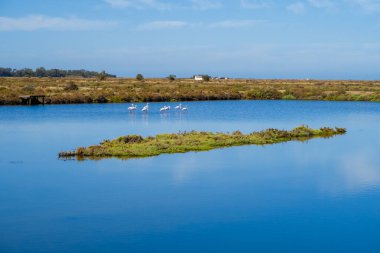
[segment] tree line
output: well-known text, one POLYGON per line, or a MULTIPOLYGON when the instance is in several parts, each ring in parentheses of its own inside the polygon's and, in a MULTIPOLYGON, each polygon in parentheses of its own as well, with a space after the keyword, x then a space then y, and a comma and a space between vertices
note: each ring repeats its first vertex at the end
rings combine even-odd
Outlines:
POLYGON ((116 75, 112 75, 104 71, 100 72, 84 70, 85 69, 77 70, 73 70, 51 69, 47 69, 40 67, 34 70, 29 68, 18 69, 6 68, 0 68, 0 77, 81 77, 86 78, 99 77, 103 78, 110 77, 116 77, 116 75))

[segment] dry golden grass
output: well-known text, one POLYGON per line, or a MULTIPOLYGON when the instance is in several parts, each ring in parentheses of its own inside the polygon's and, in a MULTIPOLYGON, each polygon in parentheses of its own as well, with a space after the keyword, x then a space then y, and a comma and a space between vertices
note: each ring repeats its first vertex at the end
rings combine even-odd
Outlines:
POLYGON ((113 103, 137 101, 179 101, 257 99, 283 99, 316 100, 359 101, 380 101, 380 81, 360 81, 282 80, 263 80, 247 79, 213 80, 209 82, 201 82, 190 79, 179 79, 172 81, 165 79, 146 79, 142 81, 124 78, 109 78, 103 81, 93 78, 0 78, 0 105, 20 104, 19 95, 47 95, 47 103, 57 104, 66 103, 101 103, 108 102, 113 103), (68 88, 74 84, 78 89, 68 88))

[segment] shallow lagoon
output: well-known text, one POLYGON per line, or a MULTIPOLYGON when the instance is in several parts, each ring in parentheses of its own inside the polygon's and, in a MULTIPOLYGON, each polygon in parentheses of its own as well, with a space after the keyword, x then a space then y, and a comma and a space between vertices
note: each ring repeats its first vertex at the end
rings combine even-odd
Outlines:
POLYGON ((186 103, 190 111, 182 113, 159 114, 158 109, 165 104, 151 103, 151 112, 147 116, 140 113, 130 114, 125 104, 87 105, 65 105, 22 107, 0 107, 0 252, 274 252, 378 252, 380 228, 380 103, 278 101, 225 101, 186 103), (235 131, 250 132, 271 127, 289 129, 302 124, 317 128, 324 126, 347 127, 348 134, 330 139, 315 139, 305 143, 294 142, 262 147, 250 146, 222 149, 201 153, 191 153, 130 160, 109 159, 98 161, 63 161, 57 159, 57 152, 98 143, 104 139, 110 139, 127 134, 154 135, 158 133, 190 130, 235 131))

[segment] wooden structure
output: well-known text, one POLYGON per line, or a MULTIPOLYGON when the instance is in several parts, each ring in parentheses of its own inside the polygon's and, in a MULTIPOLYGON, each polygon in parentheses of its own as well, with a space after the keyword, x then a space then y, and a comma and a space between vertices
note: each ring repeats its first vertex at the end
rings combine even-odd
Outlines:
POLYGON ((28 105, 32 105, 45 104, 45 95, 24 95, 19 97, 21 101, 21 104, 28 105))

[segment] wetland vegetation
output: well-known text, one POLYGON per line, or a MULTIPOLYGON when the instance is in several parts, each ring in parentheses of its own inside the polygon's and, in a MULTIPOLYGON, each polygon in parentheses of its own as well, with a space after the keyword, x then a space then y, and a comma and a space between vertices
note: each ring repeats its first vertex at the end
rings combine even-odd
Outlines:
POLYGON ((301 126, 289 131, 274 129, 268 129, 263 131, 244 134, 239 131, 228 133, 199 132, 195 131, 187 132, 182 132, 175 134, 161 134, 154 137, 143 137, 139 135, 131 135, 123 136, 113 140, 106 140, 96 146, 84 147, 80 147, 73 151, 59 153, 59 158, 66 158, 75 157, 78 159, 97 159, 115 157, 124 159, 156 156, 162 154, 184 153, 194 151, 198 152, 227 147, 247 145, 265 145, 296 140, 302 141, 314 138, 327 138, 347 133, 345 128, 331 128, 325 127, 318 129, 313 129, 306 126, 301 126))
POLYGON ((113 78, 67 78, 3 77, 0 80, 0 105, 14 105, 21 104, 20 95, 46 95, 46 104, 103 103, 144 102, 184 101, 227 100, 316 100, 339 101, 380 101, 380 81, 348 81, 294 80, 269 80, 241 79, 198 81, 191 79, 179 79, 171 80, 167 78, 159 79, 113 78))

